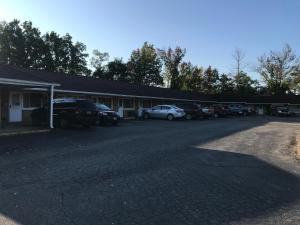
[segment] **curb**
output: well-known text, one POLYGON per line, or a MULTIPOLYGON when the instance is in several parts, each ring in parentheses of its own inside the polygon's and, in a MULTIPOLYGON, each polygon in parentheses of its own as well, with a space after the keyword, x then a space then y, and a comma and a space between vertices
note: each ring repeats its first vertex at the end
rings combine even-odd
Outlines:
POLYGON ((27 134, 42 133, 50 132, 50 129, 41 129, 37 130, 32 130, 20 131, 16 131, 0 133, 0 137, 7 136, 13 136, 27 134))

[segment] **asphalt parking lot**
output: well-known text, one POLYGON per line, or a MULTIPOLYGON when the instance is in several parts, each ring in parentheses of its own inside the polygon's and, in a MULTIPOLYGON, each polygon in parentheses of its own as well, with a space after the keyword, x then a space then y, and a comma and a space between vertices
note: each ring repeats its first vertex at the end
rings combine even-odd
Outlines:
POLYGON ((117 127, 101 127, 93 129, 82 129, 58 130, 50 133, 0 138, 0 224, 28 224, 32 225, 53 224, 80 224, 84 225, 95 224, 146 224, 181 225, 216 224, 300 224, 300 165, 292 156, 295 133, 300 129, 300 121, 293 118, 247 117, 203 121, 139 121, 125 122, 117 127))

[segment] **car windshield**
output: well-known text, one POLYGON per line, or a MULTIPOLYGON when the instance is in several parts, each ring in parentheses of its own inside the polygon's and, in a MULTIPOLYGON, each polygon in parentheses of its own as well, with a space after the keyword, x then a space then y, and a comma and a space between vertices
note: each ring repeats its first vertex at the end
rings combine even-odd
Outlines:
POLYGON ((96 106, 98 110, 111 110, 109 107, 103 104, 97 104, 96 106))
POLYGON ((95 104, 87 100, 76 100, 76 102, 78 105, 80 107, 88 109, 96 109, 96 108, 95 104))
POLYGON ((284 107, 280 107, 277 109, 283 112, 288 112, 289 111, 288 108, 284 107))

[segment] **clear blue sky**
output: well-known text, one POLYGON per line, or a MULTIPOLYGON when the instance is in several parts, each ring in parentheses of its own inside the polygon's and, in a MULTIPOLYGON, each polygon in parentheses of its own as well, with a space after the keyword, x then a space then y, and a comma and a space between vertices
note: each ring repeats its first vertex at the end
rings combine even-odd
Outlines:
POLYGON ((205 67, 209 65, 216 67, 222 72, 230 72, 233 68, 232 54, 236 46, 246 52, 246 61, 251 65, 255 63, 258 56, 271 50, 280 50, 285 43, 289 43, 296 53, 300 54, 300 0, 149 0, 85 0, 80 1, 54 0, 49 1, 41 0, 28 0, 24 1, 10 0, 0 0, 0 20, 10 21, 14 18, 22 20, 30 20, 43 32, 54 30, 61 34, 69 33, 77 40, 87 44, 89 54, 94 49, 110 52, 111 58, 122 57, 126 60, 133 49, 140 47, 145 40, 160 48, 174 47, 178 45, 187 49, 186 60, 205 67))

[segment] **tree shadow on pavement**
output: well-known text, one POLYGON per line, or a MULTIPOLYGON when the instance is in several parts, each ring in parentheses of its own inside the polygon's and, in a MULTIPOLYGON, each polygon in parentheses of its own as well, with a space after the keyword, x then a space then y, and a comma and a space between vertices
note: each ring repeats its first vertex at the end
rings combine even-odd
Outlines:
POLYGON ((162 143, 142 134, 146 128, 149 134, 157 132, 158 127, 149 124, 144 126, 121 127, 100 135, 90 130, 59 131, 48 135, 31 135, 0 140, 1 150, 12 152, 17 148, 20 152, 8 157, 1 157, 0 172, 0 224, 10 220, 20 224, 38 225, 43 224, 80 224, 85 225, 94 224, 181 225, 216 224, 250 224, 300 224, 296 217, 300 207, 300 177, 251 155, 193 147, 274 121, 270 119, 259 119, 251 123, 242 123, 229 127, 227 120, 212 122, 207 129, 199 130, 200 126, 210 122, 189 123, 190 128, 186 129, 185 123, 158 123, 165 127, 158 136, 163 139, 162 143), (177 142, 173 141, 182 137, 182 132, 187 138, 177 142), (26 152, 28 148, 35 149, 30 153, 26 152), (117 137, 119 142, 113 142, 117 137), (174 128, 181 129, 180 133, 174 128), (77 148, 79 144, 84 148, 77 148), (221 130, 225 125, 227 129, 221 130))
POLYGON ((300 178, 252 156, 241 154, 194 148, 187 149, 177 149, 170 154, 161 150, 146 155, 137 162, 128 164, 126 168, 116 167, 110 170, 96 169, 81 176, 70 177, 68 181, 53 177, 46 181, 14 187, 2 180, 1 189, 0 213, 21 224, 161 224, 185 224, 226 224, 234 222, 242 225, 244 221, 271 216, 267 221, 278 224, 287 224, 282 215, 275 216, 271 214, 291 206, 299 206, 300 192, 300 178))

